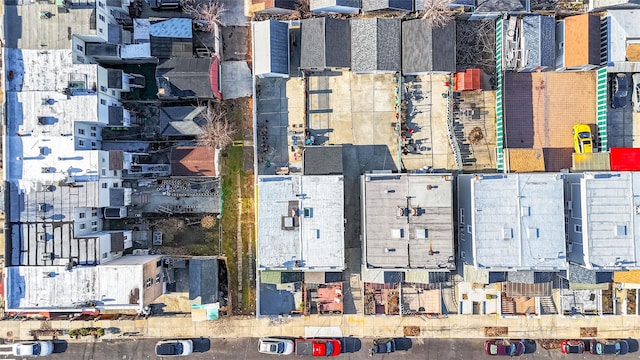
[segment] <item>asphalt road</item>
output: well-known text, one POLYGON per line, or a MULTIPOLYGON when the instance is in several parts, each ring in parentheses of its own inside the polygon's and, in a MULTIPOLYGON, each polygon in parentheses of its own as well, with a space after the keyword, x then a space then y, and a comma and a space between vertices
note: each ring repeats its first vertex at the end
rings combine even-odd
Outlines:
MULTIPOLYGON (((412 347, 409 351, 369 357, 368 350, 372 345, 372 339, 363 339, 349 338, 351 350, 360 350, 350 353, 345 353, 335 359, 350 359, 354 360, 375 359, 430 360, 469 359, 474 360, 495 359, 495 357, 485 355, 483 351, 483 340, 475 339, 412 339, 412 347)), ((59 354, 55 354, 46 358, 54 360, 66 359, 81 360, 125 360, 162 359, 154 355, 155 339, 125 339, 121 340, 105 341, 91 343, 72 343, 66 344, 66 352, 59 354)), ((258 354, 257 349, 257 339, 246 339, 213 339, 210 343, 210 349, 184 358, 186 360, 254 360, 269 359, 273 360, 279 358, 272 355, 258 354)), ((579 355, 562 355, 559 350, 545 350, 534 344, 532 349, 528 347, 527 351, 533 351, 522 356, 518 359, 600 359, 604 360, 613 359, 637 359, 640 353, 636 352, 621 356, 598 356, 589 354, 579 355)), ((298 358, 294 355, 283 358, 298 358)))

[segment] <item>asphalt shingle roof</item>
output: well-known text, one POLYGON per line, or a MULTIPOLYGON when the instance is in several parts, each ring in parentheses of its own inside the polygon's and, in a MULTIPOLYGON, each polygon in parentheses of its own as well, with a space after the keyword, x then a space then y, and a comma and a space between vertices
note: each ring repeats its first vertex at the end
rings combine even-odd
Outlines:
POLYGON ((455 29, 455 21, 452 21, 443 27, 439 28, 433 28, 426 22, 420 19, 405 21, 402 25, 402 70, 404 74, 410 74, 434 71, 440 71, 455 72, 456 68, 455 29))
POLYGON ((350 67, 351 57, 351 41, 350 26, 347 20, 328 18, 315 18, 313 19, 306 19, 301 22, 301 68, 305 69, 314 68, 322 69, 325 68, 346 68, 350 67))
POLYGON ((196 97, 209 98, 213 97, 213 92, 211 88, 210 75, 211 58, 174 58, 159 62, 156 71, 156 77, 166 77, 171 87, 171 94, 180 97, 196 97))
POLYGON ((343 174, 342 146, 309 146, 304 148, 304 175, 336 175, 343 174))
POLYGON ((363 0, 362 5, 362 11, 365 12, 377 11, 392 10, 396 10, 413 11, 413 0, 363 0))
POLYGON ((353 72, 396 72, 401 70, 401 20, 398 18, 368 18, 364 19, 351 19, 351 68, 353 72))
POLYGON ((526 11, 523 0, 477 0, 477 6, 475 12, 478 13, 491 13, 514 12, 522 12, 526 11))

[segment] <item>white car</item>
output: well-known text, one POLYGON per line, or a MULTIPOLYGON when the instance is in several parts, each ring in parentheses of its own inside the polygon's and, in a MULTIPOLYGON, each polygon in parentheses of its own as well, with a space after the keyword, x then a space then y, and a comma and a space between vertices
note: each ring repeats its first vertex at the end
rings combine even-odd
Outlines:
POLYGON ((289 355, 293 353, 294 349, 294 342, 288 339, 272 338, 260 338, 259 341, 258 352, 266 354, 285 355, 289 355))
POLYGON ((636 73, 632 75, 633 89, 632 97, 633 107, 633 111, 636 112, 640 112, 640 73, 636 73))
POLYGON ((17 343, 13 344, 12 352, 14 356, 35 357, 52 355, 54 347, 52 341, 34 341, 32 342, 25 342, 17 343))
POLYGON ((155 351, 157 356, 185 356, 193 354, 193 341, 188 339, 171 339, 169 340, 163 340, 156 343, 155 351))

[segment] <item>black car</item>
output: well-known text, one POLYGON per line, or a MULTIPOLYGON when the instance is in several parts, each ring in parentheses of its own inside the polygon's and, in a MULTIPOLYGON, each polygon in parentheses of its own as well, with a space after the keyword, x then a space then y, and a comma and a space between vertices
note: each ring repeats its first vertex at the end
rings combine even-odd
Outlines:
POLYGON ((622 73, 617 73, 613 78, 611 88, 612 99, 611 100, 611 108, 625 108, 628 104, 629 80, 626 74, 622 73))
POLYGON ((391 353, 396 351, 396 344, 394 339, 388 338, 386 339, 375 339, 373 343, 373 347, 370 352, 373 354, 386 353, 391 353))
POLYGON ((629 346, 626 340, 604 341, 602 342, 594 340, 591 340, 590 353, 598 355, 613 354, 621 355, 629 353, 629 346))

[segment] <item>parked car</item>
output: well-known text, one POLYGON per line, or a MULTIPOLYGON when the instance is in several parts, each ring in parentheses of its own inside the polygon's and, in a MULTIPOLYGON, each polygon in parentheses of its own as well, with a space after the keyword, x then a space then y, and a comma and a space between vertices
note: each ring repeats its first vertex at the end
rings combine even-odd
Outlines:
POLYGON ((373 347, 370 352, 371 354, 392 353, 396 351, 396 347, 395 340, 391 338, 386 338, 384 339, 374 339, 373 343, 373 347))
POLYGON ((32 357, 47 356, 52 354, 54 347, 52 341, 35 341, 31 342, 22 342, 13 344, 12 352, 14 356, 32 357))
POLYGON ((303 355, 320 356, 324 357, 329 356, 338 356, 341 352, 341 344, 340 340, 336 339, 307 339, 301 338, 295 340, 295 350, 297 355, 303 355))
POLYGON ((585 344, 584 341, 580 340, 563 340, 561 343, 561 352, 564 354, 580 354, 584 353, 585 348, 585 344))
POLYGON ((633 109, 634 112, 640 112, 640 73, 637 73, 632 75, 633 85, 633 91, 632 95, 633 109))
POLYGON ((274 338, 259 338, 258 352, 266 354, 285 355, 291 355, 294 351, 294 342, 288 339, 274 338))
POLYGON ((626 340, 607 340, 603 341, 591 340, 590 345, 590 353, 598 355, 613 354, 620 355, 629 353, 629 346, 626 340))
POLYGON ((177 339, 169 339, 157 342, 155 350, 157 356, 185 356, 193 354, 193 344, 192 340, 186 339, 187 340, 177 339))
POLYGON ((593 153, 593 140, 590 126, 585 124, 577 124, 573 126, 572 131, 574 142, 574 151, 577 153, 593 153))
POLYGON ((512 341, 500 340, 485 340, 485 353, 489 355, 498 356, 520 356, 525 352, 524 342, 521 340, 510 342, 512 341))
POLYGON ((622 73, 617 73, 613 78, 611 88, 611 97, 612 95, 611 104, 611 108, 623 108, 627 105, 627 101, 629 86, 629 80, 626 74, 622 73))

